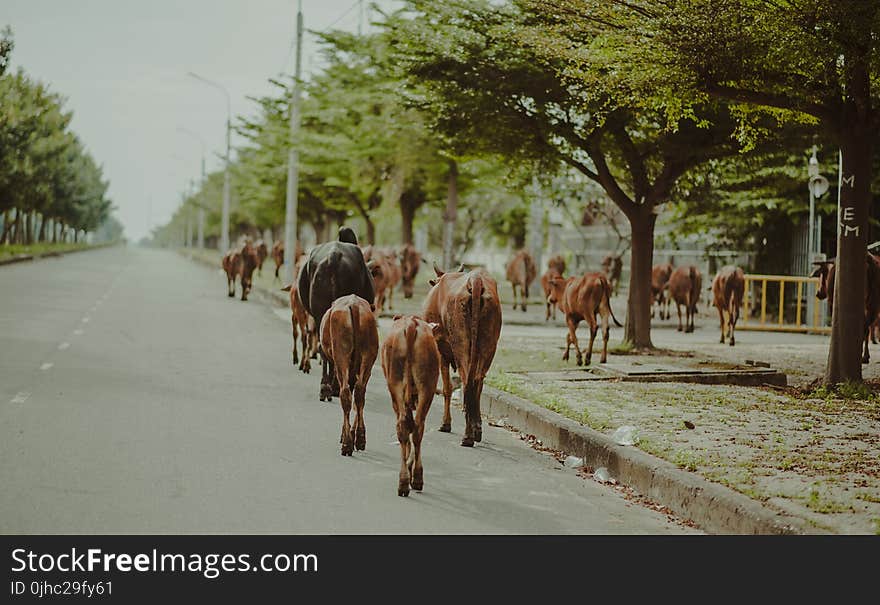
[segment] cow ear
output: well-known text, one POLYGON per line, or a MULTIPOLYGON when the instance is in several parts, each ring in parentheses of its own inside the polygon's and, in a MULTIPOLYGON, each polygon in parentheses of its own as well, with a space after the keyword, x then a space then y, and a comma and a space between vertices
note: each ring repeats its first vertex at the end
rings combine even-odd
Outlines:
POLYGON ((375 304, 371 303, 370 306, 371 311, 375 314, 376 308, 375 304))
POLYGON ((436 285, 438 280, 434 279, 432 279, 428 281, 429 285, 433 287, 434 286, 436 285))
POLYGON ((428 261, 424 258, 420 258, 420 262, 426 264, 428 264, 428 261))
POLYGON ((460 272, 459 273, 464 271, 464 265, 462 262, 462 265, 461 263, 456 271, 456 272, 460 272))
POLYGON ((392 319, 394 321, 396 321, 402 318, 404 316, 401 314, 395 314, 392 319))
MULTIPOLYGON (((436 264, 436 262, 433 263, 433 268, 437 277, 441 277, 444 273, 436 264)), ((432 285, 434 285, 433 282, 432 285)))

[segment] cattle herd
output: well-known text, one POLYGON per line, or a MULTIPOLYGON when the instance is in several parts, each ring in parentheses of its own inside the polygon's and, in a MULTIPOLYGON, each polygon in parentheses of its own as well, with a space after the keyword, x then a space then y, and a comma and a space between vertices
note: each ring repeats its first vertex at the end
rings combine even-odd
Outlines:
MULTIPOLYGON (((292 361, 302 372, 310 373, 312 359, 320 359, 322 370, 318 399, 327 402, 338 396, 343 414, 340 440, 343 457, 366 448, 365 393, 375 361, 379 357, 395 415, 401 462, 397 495, 404 496, 424 486, 421 446, 427 414, 441 379, 444 408, 440 431, 451 432, 452 369, 460 377, 465 423, 461 446, 472 447, 482 439, 480 404, 483 383, 494 358, 502 324, 502 310, 496 281, 484 269, 444 271, 434 265, 435 276, 429 280, 430 288, 418 315, 396 315, 380 346, 377 316, 386 307, 393 309, 393 291, 399 283, 406 299, 413 297, 415 279, 423 260, 411 243, 397 249, 360 246, 353 230, 342 226, 337 240, 317 245, 306 253, 297 245, 293 282, 281 288, 289 294, 293 342, 292 361)), ((611 297, 620 279, 620 256, 606 257, 602 271, 565 277, 566 263, 562 256, 553 256, 540 280, 548 319, 561 311, 568 329, 562 359, 568 361, 571 345, 575 348, 578 365, 590 364, 595 340, 601 325, 603 342, 600 362, 606 363, 610 321, 621 327, 611 308, 611 297), (575 331, 582 320, 590 326, 590 340, 585 352, 580 348, 575 331)), ((691 331, 703 281, 699 270, 692 266, 656 265, 652 274, 653 303, 657 304, 661 318, 669 318, 670 301, 678 308, 679 330, 691 331), (685 322, 682 326, 681 307, 685 308, 685 322)), ((254 271, 260 271, 270 252, 262 240, 252 243, 249 238, 223 256, 222 266, 227 275, 228 295, 234 298, 236 278, 241 286, 241 300, 247 300, 254 271)), ((724 267, 715 278, 711 289, 721 322, 722 344, 728 334, 730 345, 734 345, 734 330, 743 296, 744 274, 738 267, 724 267)), ((513 289, 513 308, 527 309, 529 287, 537 277, 536 264, 527 250, 516 251, 506 268, 506 276, 513 289)), ((284 245, 278 241, 271 249, 276 279, 284 259, 284 245)))

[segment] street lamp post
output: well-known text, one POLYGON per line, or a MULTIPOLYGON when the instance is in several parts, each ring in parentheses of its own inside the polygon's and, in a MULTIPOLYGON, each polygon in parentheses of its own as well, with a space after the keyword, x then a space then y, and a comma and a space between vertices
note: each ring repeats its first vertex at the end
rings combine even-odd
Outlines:
POLYGON ((206 144, 204 139, 195 132, 183 127, 177 127, 178 131, 195 139, 200 143, 202 151, 201 156, 201 182, 200 186, 202 194, 202 199, 198 206, 197 244, 199 249, 204 249, 204 237, 205 215, 204 196, 205 192, 206 180, 205 164, 206 144))
POLYGON ((231 99, 227 89, 218 83, 207 79, 189 71, 188 75, 219 90, 225 95, 227 106, 226 137, 226 147, 222 211, 221 218, 221 233, 220 248, 222 253, 228 250, 230 245, 229 234, 230 188, 230 176, 229 172, 230 158, 231 114, 231 99))

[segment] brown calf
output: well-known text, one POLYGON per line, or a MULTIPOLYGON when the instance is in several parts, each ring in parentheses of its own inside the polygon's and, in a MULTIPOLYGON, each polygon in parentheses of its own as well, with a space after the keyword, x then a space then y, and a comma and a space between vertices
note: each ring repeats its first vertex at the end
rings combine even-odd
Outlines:
POLYGON ((699 270, 694 266, 683 266, 675 268, 670 277, 667 285, 669 296, 676 305, 679 320, 678 331, 694 332, 694 318, 697 311, 697 304, 699 300, 702 286, 702 276, 699 270), (682 325, 681 309, 684 305, 686 314, 684 329, 682 325))
POLYGON ((239 253, 241 259, 240 272, 240 283, 242 287, 241 301, 247 301, 247 297, 252 287, 252 281, 253 273, 256 268, 258 263, 258 259, 256 251, 249 239, 241 246, 239 253))
POLYGON ((651 283, 652 299, 651 317, 654 317, 654 304, 655 302, 659 310, 659 319, 669 319, 671 315, 669 308, 669 298, 667 294, 666 286, 669 280, 673 270, 673 266, 669 263, 654 265, 652 269, 652 279, 651 283))
POLYGON ((440 431, 451 432, 451 419, 450 408, 452 389, 449 371, 450 366, 457 370, 462 382, 466 427, 461 446, 471 447, 482 438, 480 399, 484 380, 493 360, 501 328, 502 314, 495 280, 483 270, 444 273, 435 266, 437 279, 430 281, 432 287, 424 303, 422 315, 426 321, 440 324, 441 337, 438 343, 441 356, 441 374, 443 379, 444 411, 443 421, 440 431))
POLYGON ((608 255, 603 258, 601 265, 608 278, 613 293, 616 295, 618 291, 622 272, 622 257, 615 254, 613 255, 608 255))
POLYGON ((241 257, 238 249, 231 249, 222 257, 222 267, 227 276, 228 288, 228 297, 235 297, 235 282, 241 271, 241 257))
POLYGON ((536 277, 537 271, 534 260, 527 250, 523 249, 518 251, 508 263, 506 267, 506 280, 511 283, 513 292, 513 309, 515 310, 517 306, 517 291, 519 290, 520 305, 523 312, 527 310, 528 294, 529 287, 536 277))
POLYGON ((735 346, 735 328, 744 294, 745 283, 744 274, 741 268, 734 266, 725 266, 715 276, 712 286, 714 306, 718 309, 721 331, 720 343, 724 344, 727 331, 729 331, 729 346, 735 346), (727 312, 727 324, 725 325, 725 312, 727 312))
MULTIPOLYGON (((871 253, 866 253, 865 311, 865 318, 862 363, 869 363, 870 358, 869 354, 868 343, 871 332, 871 327, 880 315, 880 260, 871 253)), ((833 261, 815 262, 817 268, 810 277, 819 277, 820 281, 816 296, 818 300, 828 299, 828 307, 829 313, 833 313, 834 284, 835 266, 833 261)))
POLYGON ((405 244, 401 249, 399 253, 401 276, 401 281, 404 298, 408 299, 412 298, 413 294, 415 279, 420 267, 421 262, 425 262, 422 258, 420 254, 412 244, 405 244))
POLYGON ((280 279, 279 275, 279 271, 284 262, 284 245, 281 240, 277 240, 273 245, 271 252, 272 258, 276 265, 275 270, 275 279, 280 279))
POLYGON ((566 340, 566 349, 561 359, 568 361, 571 344, 575 346, 577 357, 577 365, 583 365, 584 360, 576 336, 576 328, 582 320, 586 320, 590 329, 590 339, 585 364, 590 365, 595 338, 598 330, 597 314, 601 317, 603 334, 603 347, 600 363, 607 362, 607 347, 609 336, 609 315, 617 326, 621 327, 610 307, 611 285, 603 272, 585 273, 581 278, 571 277, 567 279, 559 277, 551 280, 551 293, 548 299, 552 304, 560 304, 569 330, 566 340))
POLYGON ((401 454, 401 464, 399 476, 398 495, 406 497, 411 488, 420 492, 423 488, 423 469, 421 457, 421 444, 425 428, 425 422, 438 383, 440 368, 440 355, 436 341, 441 333, 439 324, 426 322, 415 316, 396 317, 381 348, 381 362, 397 420, 396 427, 401 454))
POLYGON ((560 254, 551 258, 548 262, 548 269, 541 277, 541 284, 544 295, 546 307, 546 312, 545 321, 549 320, 551 316, 551 311, 554 321, 556 318, 556 310, 559 305, 555 305, 549 302, 550 290, 550 281, 555 277, 561 278, 564 274, 566 265, 564 259, 560 254))
POLYGON ((364 417, 365 393, 373 365, 378 355, 378 338, 377 323, 369 302, 352 294, 336 299, 323 316, 320 327, 322 351, 325 357, 332 361, 340 391, 340 399, 343 415, 342 433, 340 438, 342 456, 350 456, 354 449, 364 450, 366 445, 366 433, 364 417), (353 402, 355 407, 356 415, 354 426, 350 426, 350 413, 353 402))
POLYGON ((262 266, 268 255, 268 249, 266 243, 261 239, 256 242, 254 246, 257 257, 257 269, 262 276, 262 266))
MULTIPOLYGON (((309 373, 311 366, 310 359, 317 355, 317 335, 314 320, 304 307, 298 293, 297 280, 292 284, 285 285, 281 290, 289 292, 293 341, 292 356, 292 361, 294 365, 298 364, 299 369, 305 373, 309 373), (297 346, 298 337, 301 341, 302 355, 300 360, 298 355, 297 346)), ((295 271, 297 276, 305 257, 301 257, 297 264, 295 271)))

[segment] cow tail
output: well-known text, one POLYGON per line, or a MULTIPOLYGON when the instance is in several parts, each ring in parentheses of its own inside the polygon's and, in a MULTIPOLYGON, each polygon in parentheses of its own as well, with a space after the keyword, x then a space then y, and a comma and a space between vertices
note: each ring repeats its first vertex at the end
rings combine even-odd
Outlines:
POLYGON ((610 300, 612 293, 612 289, 610 283, 607 279, 603 277, 602 279, 604 294, 608 309, 612 319, 617 327, 624 327, 616 318, 611 307, 610 300))
POLYGON ((410 318, 404 332, 406 344, 406 352, 403 371, 404 387, 404 405, 411 409, 415 409, 416 403, 414 400, 415 386, 415 379, 412 373, 412 359, 414 352, 418 326, 414 318, 410 318))
POLYGON ((483 289, 483 283, 481 275, 476 275, 471 280, 471 314, 469 360, 469 372, 468 381, 472 380, 472 376, 479 371, 475 368, 475 361, 477 357, 478 340, 480 313, 480 306, 483 289))
POLYGON ((357 334, 359 326, 359 305, 356 303, 349 306, 352 324, 351 341, 352 348, 351 357, 351 364, 349 380, 350 382, 359 375, 361 362, 361 352, 358 345, 357 334))

